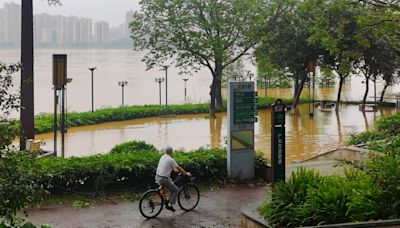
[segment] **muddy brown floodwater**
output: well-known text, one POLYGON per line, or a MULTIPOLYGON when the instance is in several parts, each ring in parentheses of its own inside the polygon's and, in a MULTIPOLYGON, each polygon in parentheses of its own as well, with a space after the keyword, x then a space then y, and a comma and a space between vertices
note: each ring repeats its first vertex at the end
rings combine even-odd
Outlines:
MULTIPOLYGON (((158 149, 169 145, 175 148, 181 148, 187 150, 196 149, 203 146, 220 147, 226 146, 227 126, 226 113, 219 113, 216 119, 207 119, 207 114, 187 115, 180 115, 175 117, 163 118, 157 117, 107 123, 83 127, 70 128, 66 136, 66 156, 87 156, 109 152, 116 144, 133 140, 142 140, 155 145, 158 149)), ((372 128, 376 119, 381 116, 393 114, 397 111, 393 108, 381 108, 376 112, 360 112, 357 105, 341 105, 340 112, 315 110, 314 118, 310 118, 308 114, 308 104, 302 104, 300 108, 300 115, 286 115, 286 157, 289 162, 306 159, 318 154, 340 147, 349 137, 353 133, 364 131, 372 128)), ((268 158, 270 154, 271 132, 270 128, 271 114, 269 110, 258 111, 258 121, 255 125, 255 143, 256 149, 262 151, 268 158)), ((53 147, 52 139, 53 133, 36 135, 36 139, 46 140, 45 150, 51 151, 53 147)))

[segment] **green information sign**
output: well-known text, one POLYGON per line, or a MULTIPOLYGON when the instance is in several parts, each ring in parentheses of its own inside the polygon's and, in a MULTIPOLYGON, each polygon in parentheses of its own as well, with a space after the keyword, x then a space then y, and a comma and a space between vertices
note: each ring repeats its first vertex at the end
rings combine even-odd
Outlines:
POLYGON ((234 97, 233 104, 233 111, 234 109, 233 120, 234 124, 250 124, 256 122, 257 122, 257 118, 255 116, 255 112, 257 109, 257 92, 233 92, 234 97))

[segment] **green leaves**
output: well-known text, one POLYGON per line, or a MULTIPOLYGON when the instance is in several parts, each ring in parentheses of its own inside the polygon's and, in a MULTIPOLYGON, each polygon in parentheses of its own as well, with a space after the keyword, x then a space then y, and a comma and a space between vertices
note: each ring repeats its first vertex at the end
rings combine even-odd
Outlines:
POLYGON ((11 111, 16 111, 19 107, 19 94, 11 92, 13 85, 13 80, 12 75, 18 72, 21 66, 18 64, 10 65, 6 65, 0 62, 0 156, 1 158, 2 151, 8 147, 19 134, 19 127, 17 123, 9 119, 9 115, 11 111))
POLYGON ((324 177, 319 175, 313 171, 302 168, 293 173, 287 183, 282 182, 277 184, 272 191, 272 199, 264 203, 260 209, 261 213, 271 222, 276 225, 286 227, 311 226, 322 224, 332 224, 353 221, 363 221, 376 218, 379 212, 377 202, 379 202, 380 190, 376 184, 370 176, 363 172, 355 170, 349 171, 345 178, 337 176, 330 176, 324 177))
POLYGON ((43 189, 47 182, 43 180, 46 174, 42 172, 41 166, 37 163, 37 159, 31 154, 27 152, 8 151, 0 161, 0 217, 6 220, 12 225, 14 225, 15 217, 17 212, 27 206, 40 202, 47 192, 43 189))

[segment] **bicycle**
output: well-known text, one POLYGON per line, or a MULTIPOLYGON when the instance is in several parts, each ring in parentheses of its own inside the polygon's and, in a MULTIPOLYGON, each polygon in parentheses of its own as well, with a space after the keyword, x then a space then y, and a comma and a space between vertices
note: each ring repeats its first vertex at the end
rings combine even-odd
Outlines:
MULTIPOLYGON (((140 200, 139 204, 139 208, 141 215, 149 219, 154 218, 160 214, 165 204, 166 206, 172 194, 164 187, 160 185, 158 188, 150 189, 143 194, 140 200)), ((173 181, 176 183, 182 181, 183 183, 179 190, 178 195, 178 203, 180 208, 185 211, 190 211, 194 209, 198 204, 200 199, 200 195, 199 188, 193 183, 194 177, 189 177, 180 175, 173 181)))

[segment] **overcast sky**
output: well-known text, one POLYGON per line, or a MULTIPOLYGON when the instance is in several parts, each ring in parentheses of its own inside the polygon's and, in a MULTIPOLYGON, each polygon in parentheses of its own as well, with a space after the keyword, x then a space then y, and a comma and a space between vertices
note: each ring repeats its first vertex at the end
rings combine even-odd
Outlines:
MULTIPOLYGON (((50 6, 47 4, 47 0, 33 0, 34 8, 34 14, 47 13, 55 15, 63 15, 68 16, 73 15, 75 16, 92 18, 95 21, 99 21, 103 20, 109 22, 112 27, 119 25, 125 21, 125 13, 130 10, 139 10, 139 0, 62 0, 62 6, 50 6)), ((3 4, 6 2, 14 2, 20 5, 22 0, 0 0, 0 8, 3 8, 3 4)))

